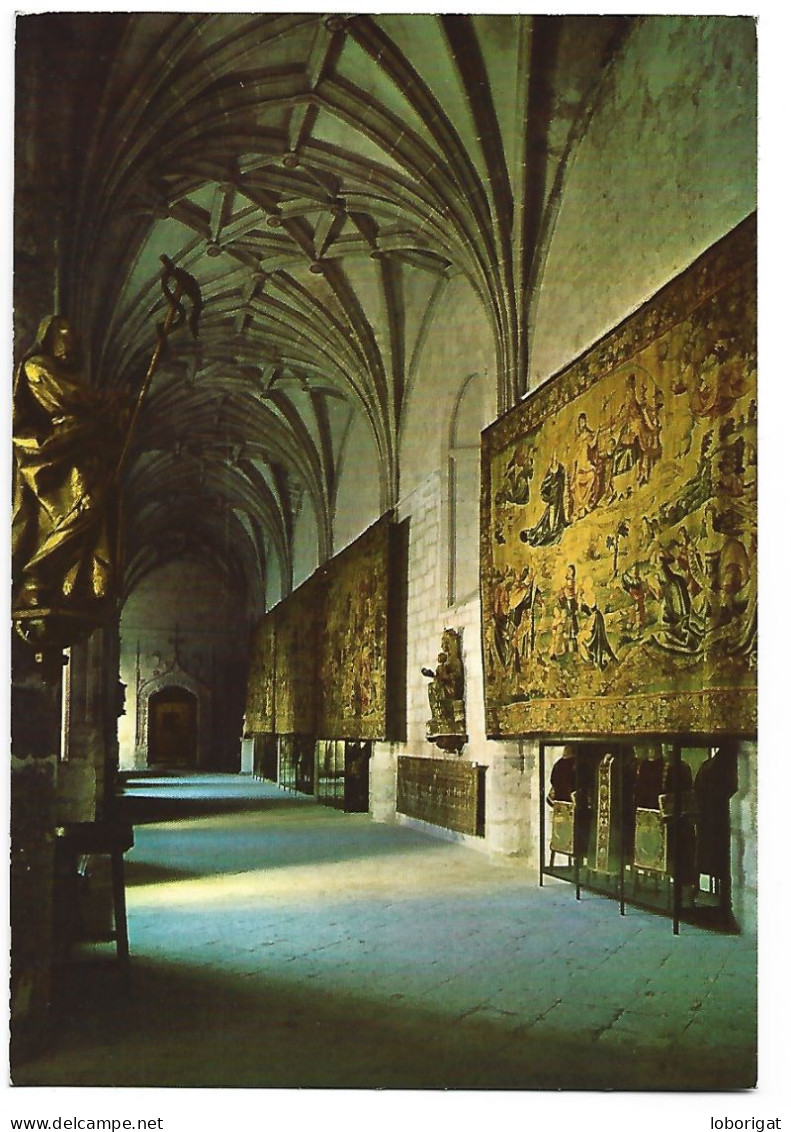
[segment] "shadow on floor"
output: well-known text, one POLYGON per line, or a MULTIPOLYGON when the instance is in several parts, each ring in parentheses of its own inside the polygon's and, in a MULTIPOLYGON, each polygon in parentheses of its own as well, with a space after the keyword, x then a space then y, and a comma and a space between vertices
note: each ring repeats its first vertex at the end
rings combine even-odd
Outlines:
POLYGON ((178 799, 157 800, 143 797, 134 799, 134 805, 120 810, 124 818, 136 827, 135 846, 126 858, 126 879, 129 886, 174 880, 353 861, 366 857, 429 853, 439 861, 444 854, 455 851, 452 844, 400 826, 372 825, 367 815, 340 813, 336 810, 286 796, 256 800, 178 799), (168 829, 168 822, 184 823, 168 829))
POLYGON ((273 798, 227 797, 223 798, 213 797, 157 797, 130 794, 121 796, 117 802, 119 818, 135 825, 142 825, 219 815, 242 813, 282 813, 316 804, 313 799, 285 796, 273 798))
POLYGON ((631 1048, 598 1047, 591 1035, 549 1029, 547 1025, 515 1026, 507 1011, 458 1017, 400 1004, 391 1014, 383 1000, 367 997, 363 985, 358 996, 318 994, 306 983, 268 982, 265 970, 244 977, 150 960, 134 961, 126 984, 114 962, 100 958, 65 969, 58 983, 56 1045, 43 1055, 11 1070, 15 1086, 223 1087, 447 1089, 726 1090, 749 1087, 755 1068, 748 1055, 701 1049, 691 1058, 688 1050, 660 1049, 635 1043, 631 1048))
POLYGON ((161 865, 153 862, 132 860, 125 863, 125 882, 127 889, 139 886, 153 885, 188 879, 197 879, 205 874, 199 870, 192 870, 161 865))

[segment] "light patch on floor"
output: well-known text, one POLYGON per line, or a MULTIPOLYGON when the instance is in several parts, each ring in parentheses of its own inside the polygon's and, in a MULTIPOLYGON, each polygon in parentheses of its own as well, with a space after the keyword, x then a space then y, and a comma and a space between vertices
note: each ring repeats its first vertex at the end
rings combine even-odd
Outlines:
POLYGON ((112 961, 76 965, 63 976, 58 1047, 14 1071, 15 1084, 210 1087, 452 1089, 749 1089, 755 1079, 755 947, 749 939, 686 927, 674 937, 669 920, 630 908, 620 917, 617 904, 588 894, 577 902, 572 886, 538 887, 518 862, 493 863, 478 851, 402 826, 375 825, 364 815, 345 815, 256 782, 221 778, 189 783, 189 797, 179 795, 178 783, 147 784, 126 798, 136 817, 136 845, 127 858, 129 927, 133 959, 130 986, 125 990, 112 961))

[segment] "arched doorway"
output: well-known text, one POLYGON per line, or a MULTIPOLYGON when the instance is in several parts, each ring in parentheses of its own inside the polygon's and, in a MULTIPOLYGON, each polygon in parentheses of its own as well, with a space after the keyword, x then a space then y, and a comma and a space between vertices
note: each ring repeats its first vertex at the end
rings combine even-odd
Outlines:
POLYGON ((197 698, 193 693, 182 687, 168 686, 152 694, 149 699, 148 712, 148 764, 173 767, 193 767, 197 765, 197 698))

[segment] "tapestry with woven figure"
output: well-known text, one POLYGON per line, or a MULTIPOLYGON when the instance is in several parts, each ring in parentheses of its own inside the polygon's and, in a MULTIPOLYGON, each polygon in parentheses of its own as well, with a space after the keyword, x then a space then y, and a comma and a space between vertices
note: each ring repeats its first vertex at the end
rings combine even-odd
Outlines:
POLYGON ((318 674, 320 692, 319 733, 323 738, 382 739, 387 738, 388 622, 391 531, 390 516, 386 515, 326 565, 325 623, 320 643, 318 674))
POLYGON ((481 531, 482 634, 487 732, 491 736, 697 733, 754 735, 757 724, 757 506, 756 255, 755 218, 751 216, 604 338, 483 433, 481 531))

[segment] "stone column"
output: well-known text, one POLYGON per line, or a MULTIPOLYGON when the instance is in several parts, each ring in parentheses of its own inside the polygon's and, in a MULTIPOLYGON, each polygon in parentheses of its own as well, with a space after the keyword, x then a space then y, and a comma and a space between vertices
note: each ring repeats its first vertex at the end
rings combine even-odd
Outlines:
MULTIPOLYGON (((11 849, 10 904, 12 945, 11 968, 11 1057, 14 1064, 47 1042, 48 1031, 53 925, 54 804, 61 733, 61 686, 44 682, 30 649, 13 632, 11 651, 11 849)), ((62 98, 54 106, 47 92, 44 52, 30 19, 17 20, 14 239, 14 348, 17 361, 33 341, 40 319, 53 312, 58 272, 59 179, 63 181, 62 98)))
POLYGON ((81 778, 84 784, 82 796, 74 796, 74 812, 64 816, 63 820, 83 821, 106 817, 112 809, 115 795, 118 758, 117 720, 121 706, 118 670, 118 631, 114 624, 95 631, 89 639, 71 646, 69 686, 69 730, 67 759, 63 766, 67 778, 81 778))
POLYGON ((12 947, 11 966, 11 1055, 13 1064, 44 1045, 48 1036, 53 930, 54 805, 60 739, 61 687, 43 682, 28 648, 15 635, 12 644, 11 756, 11 846, 10 901, 12 947))
POLYGON ((489 741, 486 753, 489 764, 487 774, 486 827, 487 847, 490 853, 524 857, 526 867, 538 876, 538 760, 537 745, 526 742, 499 742, 489 741))
POLYGON ((757 742, 743 742, 738 745, 737 765, 738 773, 738 789, 730 802, 732 903, 734 917, 741 930, 747 934, 755 935, 757 931, 757 742))
POLYGON ((240 757, 240 769, 239 773, 242 775, 252 775, 254 771, 254 739, 251 737, 243 737, 240 741, 241 752, 240 757))
POLYGON ((373 744, 369 770, 369 807, 371 816, 374 821, 382 823, 394 823, 396 811, 396 788, 397 752, 404 745, 393 743, 378 742, 373 744))

